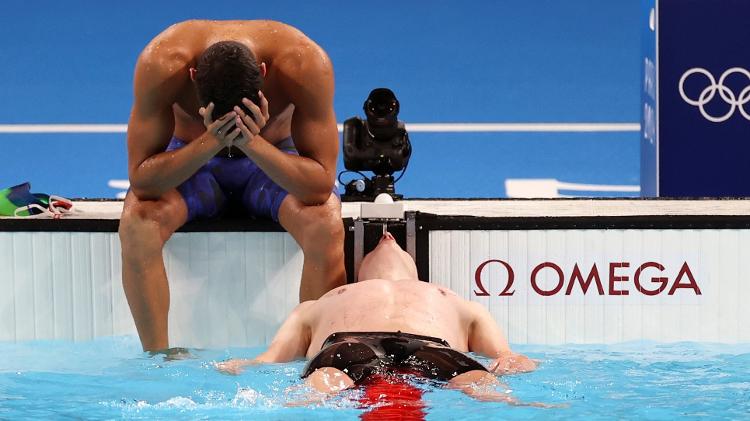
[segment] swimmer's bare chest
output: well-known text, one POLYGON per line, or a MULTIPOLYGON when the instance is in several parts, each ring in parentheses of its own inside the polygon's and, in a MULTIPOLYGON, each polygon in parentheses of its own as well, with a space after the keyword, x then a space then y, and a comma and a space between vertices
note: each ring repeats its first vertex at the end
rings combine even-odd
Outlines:
POLYGON ((441 338, 447 340, 455 349, 466 350, 467 326, 465 327, 463 305, 460 299, 451 291, 433 284, 417 281, 403 281, 369 280, 339 287, 329 292, 315 303, 316 308, 311 315, 312 338, 308 352, 308 357, 318 352, 326 337, 335 332, 354 331, 379 331, 394 332, 399 331, 441 338))

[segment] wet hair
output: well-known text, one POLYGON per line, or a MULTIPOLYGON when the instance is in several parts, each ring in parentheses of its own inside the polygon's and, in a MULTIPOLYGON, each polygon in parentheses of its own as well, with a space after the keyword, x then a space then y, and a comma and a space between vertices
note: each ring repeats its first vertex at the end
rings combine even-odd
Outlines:
POLYGON ((202 106, 207 106, 210 102, 214 103, 213 119, 219 118, 232 110, 235 105, 242 107, 247 112, 241 101, 244 96, 257 104, 259 103, 258 93, 262 85, 262 78, 259 67, 254 55, 249 48, 239 42, 231 41, 221 41, 210 46, 198 57, 195 78, 199 100, 202 106))

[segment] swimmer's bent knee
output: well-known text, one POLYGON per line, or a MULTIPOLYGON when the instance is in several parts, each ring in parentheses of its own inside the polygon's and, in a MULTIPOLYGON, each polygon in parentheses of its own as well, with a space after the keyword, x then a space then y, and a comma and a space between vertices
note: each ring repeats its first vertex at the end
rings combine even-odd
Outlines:
POLYGON ((140 200, 134 197, 129 197, 125 204, 120 220, 119 232, 121 239, 130 235, 138 235, 143 233, 142 229, 147 229, 150 227, 158 226, 164 241, 180 226, 184 223, 186 210, 180 208, 180 204, 173 201, 164 200, 148 201, 140 200))
POLYGON ((307 238, 312 238, 321 239, 325 237, 330 238, 339 238, 343 239, 344 235, 344 226, 341 217, 340 208, 337 202, 332 204, 330 201, 321 205, 308 207, 302 212, 305 220, 305 233, 307 238))
POLYGON ((350 388, 354 386, 354 382, 345 372, 333 367, 322 367, 317 369, 306 378, 306 383, 318 391, 326 393, 336 392, 350 388))

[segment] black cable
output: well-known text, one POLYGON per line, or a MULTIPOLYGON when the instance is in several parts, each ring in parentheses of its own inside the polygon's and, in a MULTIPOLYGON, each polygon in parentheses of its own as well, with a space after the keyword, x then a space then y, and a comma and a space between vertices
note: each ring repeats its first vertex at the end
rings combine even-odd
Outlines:
POLYGON ((345 186, 346 184, 341 180, 341 176, 344 174, 349 173, 356 173, 363 177, 364 179, 368 179, 368 177, 366 175, 359 171, 349 170, 345 170, 341 172, 340 172, 337 178, 340 185, 345 186))
MULTIPOLYGON (((350 173, 355 173, 360 175, 363 179, 367 180, 371 179, 366 175, 360 171, 350 170, 344 170, 338 174, 337 179, 340 185, 344 186, 346 185, 341 178, 343 174, 350 173)), ((401 172, 397 178, 393 181, 394 185, 401 179, 408 169, 409 161, 407 161, 406 165, 401 172)))
POLYGON ((402 178, 406 171, 408 167, 409 163, 409 161, 408 160, 404 168, 399 176, 393 182, 395 186, 396 181, 397 182, 402 178))

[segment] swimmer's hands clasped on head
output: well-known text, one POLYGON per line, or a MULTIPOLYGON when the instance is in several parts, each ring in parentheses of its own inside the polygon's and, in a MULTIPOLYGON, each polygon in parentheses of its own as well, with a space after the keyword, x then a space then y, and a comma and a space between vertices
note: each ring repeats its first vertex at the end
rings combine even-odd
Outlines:
POLYGON ((242 98, 242 105, 253 114, 251 115, 246 113, 243 108, 235 105, 234 110, 237 115, 235 120, 237 127, 241 130, 242 136, 234 143, 238 148, 247 154, 246 148, 263 129, 270 118, 268 109, 269 109, 268 101, 262 91, 259 91, 259 105, 257 105, 247 98, 242 98))
POLYGON ((242 133, 239 127, 237 127, 237 120, 238 116, 235 111, 231 111, 220 118, 216 120, 211 119, 214 108, 214 104, 210 103, 205 107, 201 107, 198 112, 203 118, 203 122, 206 129, 206 135, 216 142, 220 149, 232 147, 234 142, 240 137, 242 133))

